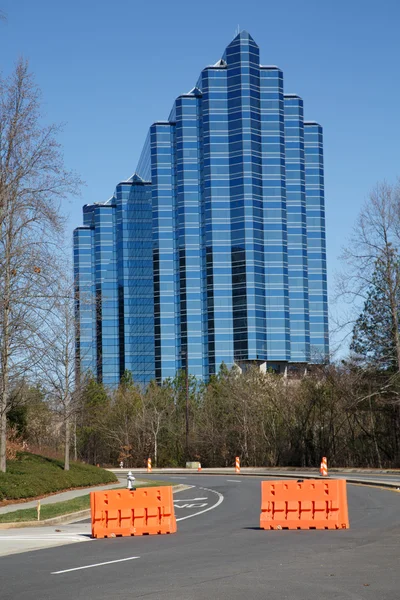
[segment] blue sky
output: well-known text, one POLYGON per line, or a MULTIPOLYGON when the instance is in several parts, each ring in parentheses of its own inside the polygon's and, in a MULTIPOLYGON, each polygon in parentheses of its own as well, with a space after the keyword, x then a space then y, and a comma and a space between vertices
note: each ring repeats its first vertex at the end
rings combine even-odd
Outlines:
POLYGON ((302 0, 269 1, 263 0, 202 0, 196 3, 185 0, 115 0, 111 2, 103 0, 0 0, 0 7, 7 15, 7 23, 0 23, 0 63, 3 73, 9 73, 20 54, 27 58, 43 93, 43 112, 47 121, 66 123, 62 138, 67 166, 77 170, 86 184, 81 197, 66 204, 65 212, 69 214, 69 231, 81 223, 81 205, 108 199, 116 184, 133 173, 149 126, 152 122, 167 118, 175 97, 193 87, 202 68, 218 61, 238 26, 249 31, 260 47, 262 64, 275 64, 283 69, 285 92, 302 95, 305 103, 305 119, 319 121, 324 126, 328 261, 329 284, 332 292, 334 273, 340 266, 337 258, 363 202, 375 182, 384 179, 392 182, 400 173, 399 42, 400 4, 399 0, 302 0))

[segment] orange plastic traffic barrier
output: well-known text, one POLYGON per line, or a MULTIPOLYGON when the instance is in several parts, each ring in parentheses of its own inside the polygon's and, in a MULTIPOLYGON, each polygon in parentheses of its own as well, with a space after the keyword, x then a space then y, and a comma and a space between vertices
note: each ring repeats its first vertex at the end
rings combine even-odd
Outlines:
POLYGON ((172 486, 162 486, 160 487, 142 488, 132 491, 126 489, 91 492, 90 496, 91 508, 92 537, 97 538, 153 534, 167 534, 176 532, 177 528, 174 510, 172 486))
POLYGON ((265 529, 349 529, 346 480, 307 480, 305 481, 261 481, 261 505, 260 528, 265 529))
POLYGON ((326 457, 323 457, 320 466, 320 475, 326 477, 328 476, 328 472, 327 459, 326 457))
POLYGON ((236 473, 240 473, 240 459, 241 458, 237 457, 235 459, 235 471, 236 473))
POLYGON ((147 463, 147 472, 150 473, 152 472, 152 462, 151 458, 148 458, 147 463))

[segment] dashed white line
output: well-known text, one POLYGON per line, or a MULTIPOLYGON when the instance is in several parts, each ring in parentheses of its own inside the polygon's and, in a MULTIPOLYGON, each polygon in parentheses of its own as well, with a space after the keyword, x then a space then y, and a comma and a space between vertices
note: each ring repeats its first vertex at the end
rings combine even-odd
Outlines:
POLYGON ((66 573, 74 571, 86 569, 98 567, 110 564, 118 563, 133 560, 140 558, 141 557, 135 556, 134 557, 130 557, 106 562, 93 564, 91 565, 87 565, 79 567, 63 570, 50 573, 53 575, 66 573))
POLYGON ((226 480, 227 482, 242 483, 242 481, 240 480, 226 480))

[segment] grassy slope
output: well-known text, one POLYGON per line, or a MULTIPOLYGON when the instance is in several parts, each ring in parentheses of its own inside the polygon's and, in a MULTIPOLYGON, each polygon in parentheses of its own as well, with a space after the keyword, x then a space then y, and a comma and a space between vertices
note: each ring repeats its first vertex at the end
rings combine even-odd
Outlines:
MULTIPOLYGON (((65 515, 90 508, 90 495, 88 494, 71 500, 49 504, 43 504, 41 507, 40 520, 44 520, 63 515, 65 515)), ((0 514, 0 523, 4 523, 30 521, 37 521, 37 512, 36 508, 31 508, 29 509, 23 509, 11 512, 0 514)), ((163 481, 143 481, 136 486, 139 487, 151 487, 163 485, 171 485, 167 482, 163 481)))
POLYGON ((117 481, 116 476, 112 473, 93 466, 77 463, 71 463, 69 471, 63 471, 63 461, 51 459, 38 455, 27 453, 19 453, 16 460, 8 461, 6 473, 0 473, 0 500, 16 500, 36 497, 72 488, 105 484, 117 481))

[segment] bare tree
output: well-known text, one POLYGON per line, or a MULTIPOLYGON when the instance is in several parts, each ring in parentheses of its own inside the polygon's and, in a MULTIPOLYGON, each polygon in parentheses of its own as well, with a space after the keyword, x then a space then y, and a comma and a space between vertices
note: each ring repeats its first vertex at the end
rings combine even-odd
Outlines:
MULTIPOLYGON (((358 317, 372 287, 377 266, 379 264, 387 296, 387 301, 394 326, 392 332, 386 332, 393 337, 393 344, 396 350, 398 371, 400 368, 400 346, 398 304, 400 289, 398 261, 393 259, 394 254, 398 255, 400 243, 400 184, 392 185, 384 182, 376 185, 363 207, 355 225, 351 238, 341 257, 346 266, 345 271, 338 279, 338 297, 348 303, 352 308, 351 313, 346 317, 347 325, 353 325, 358 317)), ((345 325, 342 321, 341 326, 345 325)))
POLYGON ((60 213, 60 202, 67 194, 77 192, 80 182, 74 174, 65 170, 60 147, 55 138, 61 129, 56 125, 42 126, 40 116, 39 92, 25 61, 20 60, 10 78, 0 80, 0 471, 6 471, 6 420, 12 382, 27 374, 40 361, 42 325, 49 307, 48 286, 54 280, 53 257, 57 252, 60 243, 56 237, 62 233, 63 223, 60 213))
POLYGON ((49 302, 46 313, 46 317, 41 334, 43 350, 38 368, 39 380, 46 390, 52 405, 61 416, 65 432, 65 454, 64 469, 69 471, 70 465, 71 426, 77 408, 80 390, 76 387, 75 374, 75 346, 76 340, 74 306, 74 288, 71 262, 65 261, 60 264, 58 278, 49 289, 49 302))
POLYGON ((158 467, 159 449, 159 440, 161 432, 167 425, 168 419, 172 414, 175 408, 171 388, 165 385, 159 386, 153 380, 148 386, 142 400, 143 421, 146 430, 148 430, 152 440, 154 460, 154 466, 158 467))

